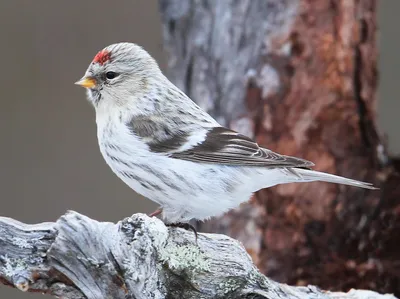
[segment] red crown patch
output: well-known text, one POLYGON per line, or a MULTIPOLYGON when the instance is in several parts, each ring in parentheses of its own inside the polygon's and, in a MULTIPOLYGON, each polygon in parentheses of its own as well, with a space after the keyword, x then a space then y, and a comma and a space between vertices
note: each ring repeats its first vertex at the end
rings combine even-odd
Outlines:
POLYGON ((98 52, 95 57, 94 56, 93 62, 98 63, 101 65, 102 65, 108 61, 110 61, 111 57, 110 52, 105 50, 101 50, 103 51, 98 52))

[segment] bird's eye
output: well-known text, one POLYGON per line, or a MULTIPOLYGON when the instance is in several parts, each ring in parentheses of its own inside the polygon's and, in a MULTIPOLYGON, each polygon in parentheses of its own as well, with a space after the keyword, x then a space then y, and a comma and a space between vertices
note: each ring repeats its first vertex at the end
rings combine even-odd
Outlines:
POLYGON ((113 79, 119 75, 115 72, 109 71, 108 73, 107 71, 105 75, 107 79, 113 79))

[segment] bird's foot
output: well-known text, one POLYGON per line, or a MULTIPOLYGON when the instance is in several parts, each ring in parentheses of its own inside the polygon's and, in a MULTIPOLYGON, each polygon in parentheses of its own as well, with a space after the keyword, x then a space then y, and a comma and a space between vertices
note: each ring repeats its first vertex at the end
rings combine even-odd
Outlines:
POLYGON ((153 212, 147 216, 151 217, 154 217, 160 215, 162 213, 162 209, 160 208, 159 208, 153 212))
POLYGON ((194 226, 189 223, 184 223, 181 222, 177 223, 172 223, 166 224, 166 226, 173 227, 177 227, 182 228, 186 230, 192 230, 194 232, 195 236, 196 243, 197 243, 198 235, 197 231, 194 226))

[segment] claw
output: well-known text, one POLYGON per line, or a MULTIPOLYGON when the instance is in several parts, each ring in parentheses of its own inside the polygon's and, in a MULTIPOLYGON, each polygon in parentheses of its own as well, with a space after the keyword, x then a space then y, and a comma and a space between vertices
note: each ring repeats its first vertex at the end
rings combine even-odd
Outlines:
POLYGON ((192 230, 194 232, 195 236, 196 244, 198 239, 198 235, 197 231, 194 226, 189 223, 183 223, 179 222, 181 223, 174 223, 166 224, 167 226, 172 227, 177 227, 182 228, 186 230, 192 230))

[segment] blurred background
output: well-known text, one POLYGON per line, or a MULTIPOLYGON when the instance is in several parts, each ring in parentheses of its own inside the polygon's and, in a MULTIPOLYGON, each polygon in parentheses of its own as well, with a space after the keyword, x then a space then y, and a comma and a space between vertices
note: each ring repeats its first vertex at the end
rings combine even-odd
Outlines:
MULTIPOLYGON (((42 0, 38 1, 24 0, 0 1, 0 54, 2 69, 0 73, 0 136, 1 140, 0 155, 0 186, 1 190, 0 215, 14 218, 29 223, 55 220, 67 210, 74 210, 101 221, 116 221, 137 212, 150 212, 156 207, 151 202, 138 196, 126 186, 110 171, 100 155, 97 144, 94 111, 86 100, 84 90, 72 84, 82 76, 95 53, 108 44, 121 41, 132 41, 143 46, 159 61, 161 67, 165 69, 165 56, 163 52, 160 19, 157 0, 120 0, 116 8, 111 1, 102 0, 77 2, 42 0)), ((379 2, 379 70, 380 74, 379 97, 379 129, 387 135, 390 155, 400 155, 399 112, 398 88, 400 41, 398 37, 400 0, 384 0, 379 2)), ((0 298, 42 298, 42 295, 24 294, 0 285, 0 298)))

